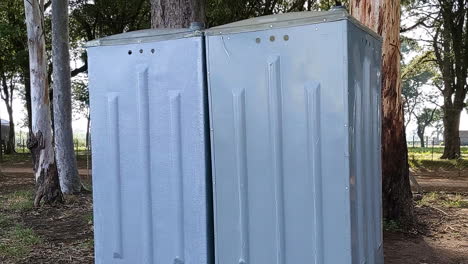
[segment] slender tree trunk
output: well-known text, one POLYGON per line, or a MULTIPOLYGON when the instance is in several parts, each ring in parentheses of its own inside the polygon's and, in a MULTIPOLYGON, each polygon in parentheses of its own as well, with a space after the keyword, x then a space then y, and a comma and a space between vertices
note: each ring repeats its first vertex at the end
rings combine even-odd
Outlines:
POLYGON ((55 148, 57 165, 61 189, 64 194, 72 194, 81 192, 81 181, 78 172, 76 158, 73 146, 72 115, 71 102, 71 77, 70 66, 69 43, 68 16, 68 10, 69 0, 52 0, 52 36, 53 58, 53 72, 54 88, 53 92, 54 130, 55 148))
POLYGON ((86 146, 87 150, 89 147, 89 143, 90 143, 89 139, 90 133, 90 124, 91 118, 89 112, 87 115, 87 123, 86 138, 86 146))
POLYGON ((206 3, 205 0, 181 0, 177 1, 171 0, 151 0, 152 10, 152 28, 185 28, 189 27, 191 22, 200 22, 205 23, 206 20, 205 15, 205 7, 206 3))
POLYGON ((425 146, 424 133, 423 131, 422 133, 418 131, 418 133, 417 133, 420 140, 421 149, 422 148, 426 147, 425 146))
POLYGON ((444 126, 444 152, 441 158, 444 159, 455 159, 460 157, 460 139, 459 134, 460 118, 462 109, 448 108, 444 108, 443 122, 444 126))
POLYGON ((370 1, 351 1, 351 14, 364 24, 369 27, 383 37, 382 57, 382 174, 383 214, 384 218, 409 223, 413 223, 413 212, 412 195, 410 187, 409 176, 408 156, 405 133, 403 109, 401 97, 400 74, 400 42, 399 38, 400 30, 400 0, 374 0, 370 1))
POLYGON ((43 14, 44 0, 24 0, 26 23, 28 35, 29 56, 30 64, 31 96, 32 116, 32 128, 28 140, 28 147, 31 151, 34 165, 34 171, 36 182, 36 191, 34 205, 39 206, 42 200, 46 203, 52 203, 63 199, 60 187, 55 161, 51 128, 46 61, 45 43, 43 27, 44 23, 43 14))
POLYGON ((5 152, 6 154, 10 154, 15 153, 15 127, 13 119, 13 109, 11 104, 7 104, 7 110, 9 118, 9 126, 8 143, 6 144, 6 148, 5 152))

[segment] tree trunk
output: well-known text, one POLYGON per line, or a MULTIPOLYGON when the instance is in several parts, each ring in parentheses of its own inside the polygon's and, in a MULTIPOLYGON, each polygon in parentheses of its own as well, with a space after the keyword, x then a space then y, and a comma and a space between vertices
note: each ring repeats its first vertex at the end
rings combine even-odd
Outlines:
POLYGON ((405 133, 403 109, 401 97, 400 74, 400 42, 399 38, 400 30, 400 0, 375 0, 371 1, 351 1, 351 14, 364 24, 369 27, 383 37, 382 55, 382 150, 382 174, 383 215, 385 219, 392 220, 396 220, 408 224, 413 222, 413 210, 412 195, 410 187, 409 176, 408 156, 405 133))
POLYGON ((444 108, 443 122, 444 126, 444 152, 441 159, 455 159, 460 157, 460 141, 459 132, 460 118, 462 109, 459 110, 454 108, 450 109, 444 108))
POLYGON ((185 28, 189 27, 191 22, 200 22, 205 23, 205 0, 182 0, 178 1, 168 0, 151 0, 152 10, 152 28, 185 28))
POLYGON ((424 133, 418 132, 418 136, 420 140, 420 146, 421 148, 425 148, 425 146, 424 133))
POLYGON ((73 146, 72 115, 71 100, 71 77, 70 66, 69 43, 68 16, 68 10, 69 0, 52 0, 52 37, 53 59, 53 73, 54 87, 53 92, 54 132, 56 159, 61 189, 64 194, 73 194, 81 192, 81 181, 78 172, 76 158, 73 146))
POLYGON ((36 191, 34 205, 39 206, 42 200, 48 204, 55 202, 61 202, 63 198, 60 188, 58 175, 55 162, 51 128, 47 75, 45 43, 43 27, 44 23, 43 14, 44 0, 24 0, 26 23, 28 35, 29 56, 30 64, 31 96, 32 120, 32 128, 28 140, 28 147, 31 151, 34 167, 34 171, 36 182, 36 191))
POLYGON ((9 106, 7 103, 7 110, 9 118, 9 128, 8 143, 6 144, 6 148, 5 152, 6 154, 10 154, 15 153, 15 127, 13 119, 13 109, 11 103, 9 106))
POLYGON ((90 113, 88 113, 87 116, 87 121, 86 136, 86 146, 87 150, 89 148, 90 140, 89 141, 90 133, 90 122, 91 116, 90 118, 90 113))

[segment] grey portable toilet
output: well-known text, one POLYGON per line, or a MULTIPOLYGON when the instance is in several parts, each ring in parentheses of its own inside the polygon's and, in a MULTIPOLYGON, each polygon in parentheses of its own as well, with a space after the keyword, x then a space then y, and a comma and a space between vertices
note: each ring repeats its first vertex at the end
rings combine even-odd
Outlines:
POLYGON ((105 264, 151 264, 160 263, 183 264, 208 264, 212 261, 210 224, 211 184, 209 177, 208 136, 206 114, 206 91, 204 65, 204 40, 201 32, 193 29, 177 29, 173 30, 148 30, 126 33, 101 39, 88 43, 89 75, 92 130, 95 249, 95 262, 105 264))
POLYGON ((342 10, 325 12, 292 13, 255 18, 206 30, 208 78, 214 193, 215 248, 217 264, 290 264, 294 263, 321 264, 370 264, 383 263, 381 215, 380 77, 381 39, 342 10))

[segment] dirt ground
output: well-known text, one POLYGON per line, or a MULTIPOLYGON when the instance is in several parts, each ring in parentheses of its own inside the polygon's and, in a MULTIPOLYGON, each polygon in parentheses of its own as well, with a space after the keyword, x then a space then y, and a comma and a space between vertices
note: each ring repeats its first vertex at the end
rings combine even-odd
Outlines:
MULTIPOLYGON (((32 198, 32 193, 34 181, 28 161, 11 161, 0 165, 3 173, 0 177, 0 263, 4 264, 17 263, 24 264, 57 263, 78 264, 93 263, 92 195, 88 194, 67 197, 64 204, 52 207, 33 208, 25 205, 8 207, 9 201, 14 201, 15 195, 28 190, 32 198), (4 250, 12 238, 8 237, 6 231, 2 233, 2 229, 9 228, 14 231, 14 225, 19 225, 27 230, 31 230, 38 239, 35 243, 29 243, 23 254, 16 254, 18 250, 4 250), (2 222, 2 217, 10 220, 2 222)), ((415 194, 415 210, 418 221, 417 226, 409 231, 403 231, 397 223, 384 223, 384 248, 386 264, 468 264, 468 171, 463 171, 462 176, 446 177, 440 176, 438 172, 427 172, 412 172, 424 191, 425 195, 415 194)), ((87 163, 82 158, 79 162, 80 172, 85 183, 89 185, 90 179, 87 169, 87 163)))

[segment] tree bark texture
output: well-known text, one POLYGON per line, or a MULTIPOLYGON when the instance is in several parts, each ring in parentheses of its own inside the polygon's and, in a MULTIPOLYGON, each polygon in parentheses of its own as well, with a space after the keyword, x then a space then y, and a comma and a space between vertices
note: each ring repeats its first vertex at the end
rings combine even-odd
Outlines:
POLYGON ((53 59, 53 100, 54 122, 54 129, 55 149, 57 166, 61 189, 64 194, 72 194, 81 192, 81 181, 78 172, 76 159, 73 142, 72 119, 71 92, 71 79, 70 64, 69 43, 68 12, 69 0, 52 0, 52 39, 53 59))
POLYGON ((444 108, 443 107, 444 111, 443 119, 444 129, 444 153, 442 158, 450 159, 454 159, 460 157, 461 152, 460 147, 460 142, 459 131, 461 112, 463 110, 444 108))
POLYGON ((383 37, 382 56, 382 166, 382 182, 383 216, 385 219, 396 220, 407 223, 412 223, 413 219, 413 212, 412 195, 410 187, 408 158, 404 122, 403 108, 401 96, 400 73, 400 42, 399 38, 400 22, 400 0, 356 0, 351 2, 351 14, 362 23, 376 32, 383 37))
POLYGON ((44 0, 24 0, 26 23, 28 35, 29 56, 30 64, 31 98, 32 118, 32 128, 28 140, 28 147, 31 151, 34 167, 34 171, 36 182, 36 191, 34 205, 39 206, 42 200, 48 204, 56 202, 61 202, 63 197, 60 189, 59 180, 56 167, 54 153, 51 126, 46 62, 46 57, 44 33, 43 27, 44 23, 43 12, 44 0))
POLYGON ((152 28, 185 28, 189 27, 191 22, 200 22, 205 23, 206 19, 205 12, 205 7, 206 3, 205 0, 176 0, 178 1, 170 0, 151 0, 152 10, 152 28))

